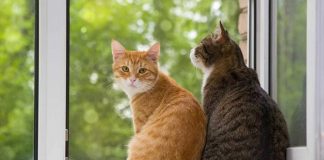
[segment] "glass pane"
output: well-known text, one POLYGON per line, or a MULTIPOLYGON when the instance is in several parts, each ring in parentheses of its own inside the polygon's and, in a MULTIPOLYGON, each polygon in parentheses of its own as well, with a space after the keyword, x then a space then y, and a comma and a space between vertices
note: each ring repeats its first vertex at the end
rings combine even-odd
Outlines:
POLYGON ((277 100, 282 110, 288 124, 290 139, 290 146, 306 146, 306 68, 306 0, 278 0, 277 3, 277 65, 277 100))
POLYGON ((33 155, 34 115, 34 61, 34 39, 35 35, 34 31, 35 19, 35 4, 34 0, 1 0, 0 5, 1 8, 0 13, 1 16, 0 21, 0 87, 0 159, 6 160, 29 160, 33 159, 33 155))
POLYGON ((199 42, 205 36, 215 30, 215 27, 221 19, 233 38, 238 41, 246 53, 247 21, 247 1, 231 0, 206 0, 202 1, 192 0, 106 0, 71 0, 70 13, 70 102, 69 124, 70 130, 69 156, 73 160, 125 160, 127 156, 126 152, 128 143, 133 132, 129 102, 126 95, 115 88, 112 78, 112 61, 110 43, 113 38, 121 42, 129 50, 147 50, 148 46, 157 41, 161 43, 162 49, 160 65, 163 71, 168 72, 176 81, 189 90, 200 100, 200 91, 202 74, 191 65, 189 57, 190 49, 199 42), (186 72, 183 72, 183 66, 186 66, 186 72))

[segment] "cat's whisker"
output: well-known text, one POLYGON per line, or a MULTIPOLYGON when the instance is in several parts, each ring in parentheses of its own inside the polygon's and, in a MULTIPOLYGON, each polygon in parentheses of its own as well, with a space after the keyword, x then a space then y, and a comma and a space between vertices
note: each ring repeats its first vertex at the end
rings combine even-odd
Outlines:
POLYGON ((113 81, 105 81, 104 84, 105 87, 112 87, 114 83, 113 81))

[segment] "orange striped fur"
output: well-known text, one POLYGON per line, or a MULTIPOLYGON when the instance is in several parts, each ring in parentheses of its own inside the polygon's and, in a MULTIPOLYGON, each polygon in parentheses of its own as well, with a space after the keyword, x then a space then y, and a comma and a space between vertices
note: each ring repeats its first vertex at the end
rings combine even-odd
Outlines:
POLYGON ((172 79, 163 73, 159 71, 157 60, 158 61, 160 45, 158 43, 154 45, 146 52, 132 51, 127 51, 118 41, 113 41, 112 44, 114 60, 113 69, 116 82, 128 96, 130 98, 134 129, 135 134, 129 143, 128 156, 128 160, 200 160, 205 140, 205 134, 206 120, 202 108, 192 94, 180 86, 172 79), (145 68, 144 74, 141 68, 145 68))

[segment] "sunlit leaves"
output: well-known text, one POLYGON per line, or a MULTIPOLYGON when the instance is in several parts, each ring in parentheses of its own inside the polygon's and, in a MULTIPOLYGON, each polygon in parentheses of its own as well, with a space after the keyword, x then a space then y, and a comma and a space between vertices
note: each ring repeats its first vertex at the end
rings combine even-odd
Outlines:
POLYGON ((224 19, 229 28, 233 26, 233 35, 237 35, 237 18, 230 17, 237 13, 225 7, 223 11, 217 10, 224 5, 230 5, 237 8, 237 1, 232 2, 207 0, 202 1, 190 0, 167 0, 163 1, 155 0, 96 0, 92 1, 84 0, 73 0, 71 4, 71 42, 70 85, 71 93, 70 116, 71 140, 70 144, 71 158, 78 160, 96 159, 100 160, 113 159, 111 160, 126 159, 126 146, 133 132, 131 124, 129 104, 126 96, 120 91, 116 91, 113 86, 111 65, 112 61, 110 43, 111 39, 118 39, 128 50, 146 50, 152 44, 158 40, 161 44, 161 58, 160 62, 162 70, 169 73, 176 81, 189 90, 200 100, 201 72, 192 66, 188 55, 191 48, 200 42, 201 38, 214 31, 220 17, 216 17, 214 13, 224 13, 221 15, 232 15, 224 19), (216 1, 219 6, 215 7, 216 1))
POLYGON ((0 22, 0 103, 0 159, 14 160, 27 159, 31 159, 33 156, 33 117, 34 113, 33 102, 33 91, 34 87, 33 83, 34 63, 33 57, 34 47, 34 9, 32 0, 17 0, 13 1, 9 0, 2 0, 0 3, 1 8, 0 13, 1 17, 0 22))

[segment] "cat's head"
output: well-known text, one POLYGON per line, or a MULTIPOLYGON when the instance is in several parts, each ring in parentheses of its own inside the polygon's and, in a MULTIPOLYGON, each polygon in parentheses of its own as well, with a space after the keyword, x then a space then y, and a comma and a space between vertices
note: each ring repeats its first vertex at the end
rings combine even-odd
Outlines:
POLYGON ((238 45, 232 40, 231 39, 228 33, 224 28, 221 22, 220 23, 220 32, 216 33, 212 33, 212 34, 207 36, 201 41, 199 45, 192 49, 190 53, 190 58, 193 65, 197 67, 206 72, 207 71, 211 68, 218 66, 222 66, 224 68, 238 67, 239 66, 245 65, 242 53, 238 45))
POLYGON ((115 81, 118 85, 130 98, 136 94, 147 91, 153 87, 157 79, 159 74, 158 67, 158 62, 160 51, 160 44, 156 43, 150 47, 149 51, 127 51, 120 43, 113 39, 111 44, 112 48, 113 62, 113 70, 115 81))

